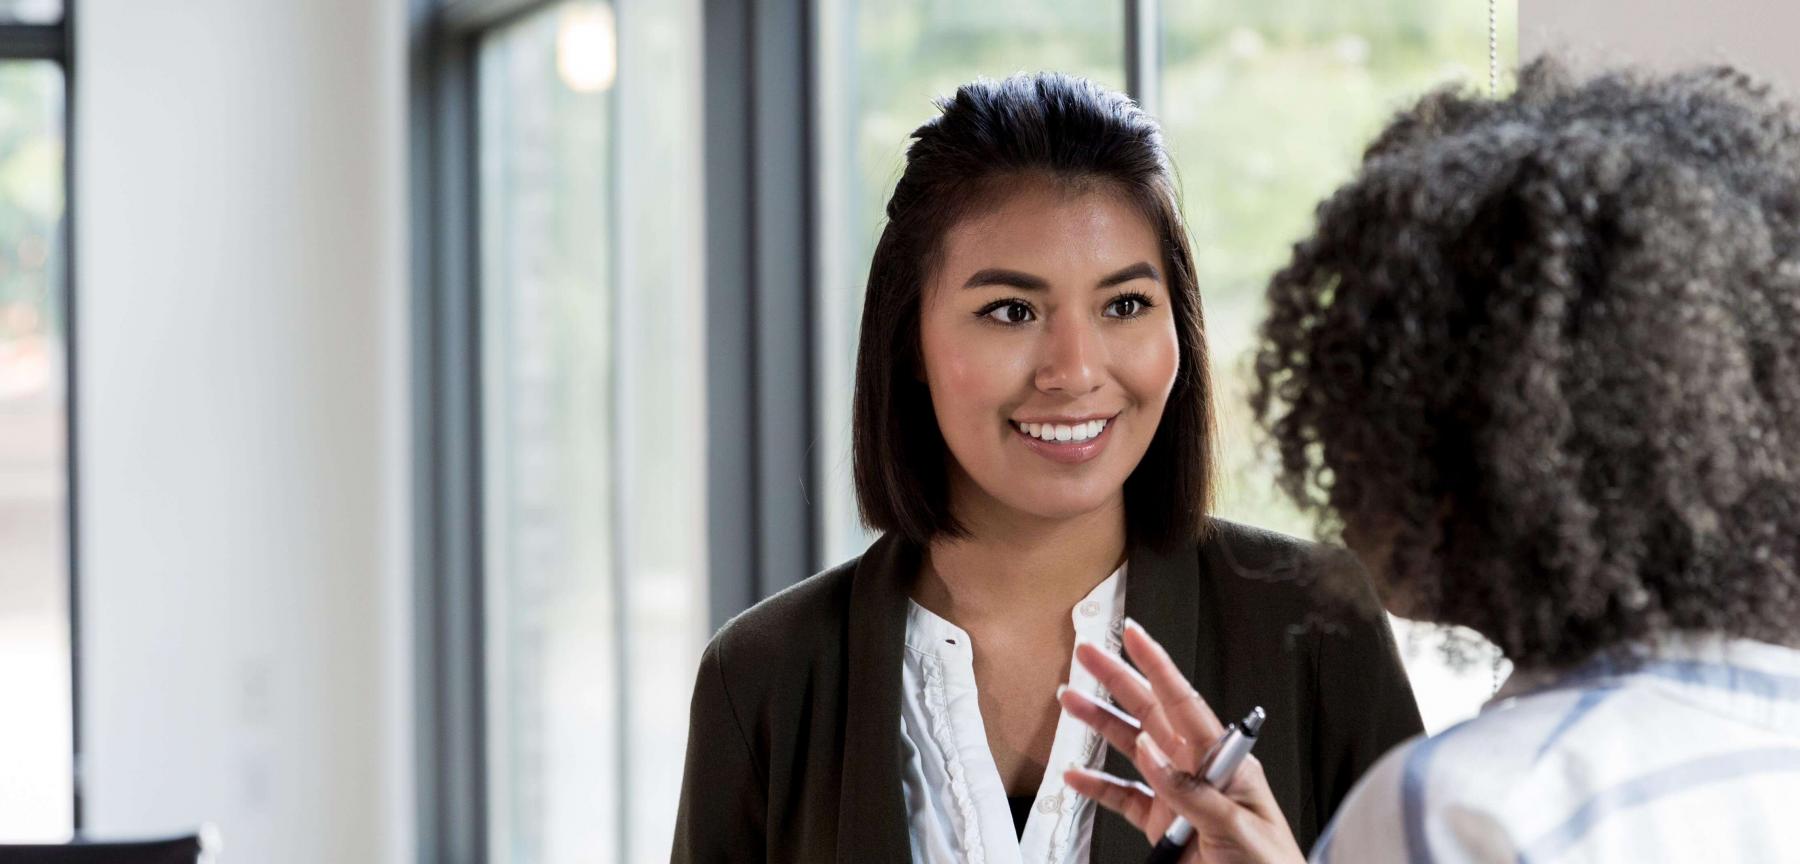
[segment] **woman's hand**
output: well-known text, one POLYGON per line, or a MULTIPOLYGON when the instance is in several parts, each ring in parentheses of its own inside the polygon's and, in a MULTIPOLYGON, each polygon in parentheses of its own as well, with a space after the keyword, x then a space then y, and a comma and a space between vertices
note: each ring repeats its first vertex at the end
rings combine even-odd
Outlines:
POLYGON ((1148 786, 1085 768, 1068 768, 1064 778, 1071 788, 1126 818, 1155 845, 1179 815, 1196 829, 1180 862, 1300 862, 1304 860, 1254 755, 1246 758, 1223 793, 1202 782, 1203 756, 1225 732, 1218 718, 1155 640, 1134 622, 1127 622, 1123 639, 1126 652, 1143 674, 1092 644, 1077 645, 1076 658, 1108 690, 1118 709, 1071 690, 1059 690, 1059 701, 1066 711, 1100 733, 1113 748, 1126 756, 1148 782, 1148 786))

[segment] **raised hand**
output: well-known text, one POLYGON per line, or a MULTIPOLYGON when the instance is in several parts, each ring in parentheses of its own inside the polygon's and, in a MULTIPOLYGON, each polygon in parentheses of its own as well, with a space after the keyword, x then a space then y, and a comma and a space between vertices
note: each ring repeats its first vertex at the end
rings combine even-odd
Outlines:
POLYGON ((1155 844, 1179 814, 1196 828, 1181 862, 1299 862, 1304 860, 1254 755, 1246 758, 1223 792, 1202 781, 1203 758, 1225 731, 1217 716, 1154 639, 1134 622, 1126 622, 1124 649, 1137 669, 1089 643, 1078 644, 1075 657, 1111 693, 1118 709, 1068 689, 1059 690, 1059 701, 1068 713, 1091 727, 1131 761, 1148 783, 1138 783, 1086 768, 1072 767, 1064 772, 1069 787, 1125 817, 1155 844))

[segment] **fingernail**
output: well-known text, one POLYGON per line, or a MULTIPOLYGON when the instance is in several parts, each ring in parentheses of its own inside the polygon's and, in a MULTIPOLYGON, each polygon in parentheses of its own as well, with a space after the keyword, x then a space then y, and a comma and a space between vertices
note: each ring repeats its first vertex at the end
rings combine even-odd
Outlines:
POLYGON ((1125 625, 1127 629, 1134 629, 1143 634, 1148 635, 1143 626, 1130 617, 1125 618, 1125 625))
POLYGON ((1172 770, 1172 764, 1169 758, 1156 744, 1148 732, 1141 733, 1136 740, 1136 745, 1139 752, 1147 754, 1159 770, 1166 774, 1172 770))
POLYGON ((1068 689, 1066 684, 1059 684, 1056 690, 1056 697, 1059 702, 1064 692, 1068 689))

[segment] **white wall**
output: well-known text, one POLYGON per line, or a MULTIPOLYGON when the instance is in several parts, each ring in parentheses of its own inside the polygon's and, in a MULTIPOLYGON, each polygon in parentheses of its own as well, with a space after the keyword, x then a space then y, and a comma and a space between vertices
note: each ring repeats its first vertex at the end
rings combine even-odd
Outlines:
POLYGON ((360 0, 81 0, 77 52, 76 229, 78 233, 82 728, 88 829, 98 835, 157 833, 216 822, 230 862, 353 862, 407 858, 409 815, 405 462, 404 3, 360 0))
POLYGON ((1519 0, 1520 57, 1529 59, 1548 49, 1560 50, 1586 64, 1635 63, 1668 70, 1695 63, 1727 61, 1777 84, 1790 94, 1800 94, 1800 51, 1795 51, 1795 34, 1800 32, 1800 4, 1784 0, 1519 0))

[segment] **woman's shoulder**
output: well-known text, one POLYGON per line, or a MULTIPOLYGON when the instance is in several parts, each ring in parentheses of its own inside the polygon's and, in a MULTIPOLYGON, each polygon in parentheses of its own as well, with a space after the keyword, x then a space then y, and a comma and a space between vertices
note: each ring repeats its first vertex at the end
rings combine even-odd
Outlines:
POLYGON ((717 654, 722 664, 741 669, 757 669, 768 672, 829 655, 842 641, 848 625, 851 588, 860 556, 810 576, 762 600, 728 620, 715 635, 707 651, 717 654))

